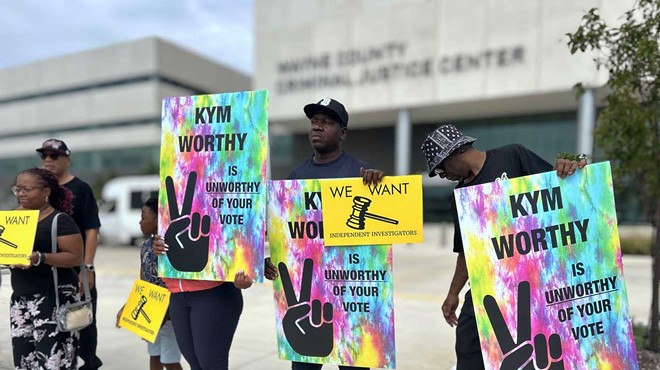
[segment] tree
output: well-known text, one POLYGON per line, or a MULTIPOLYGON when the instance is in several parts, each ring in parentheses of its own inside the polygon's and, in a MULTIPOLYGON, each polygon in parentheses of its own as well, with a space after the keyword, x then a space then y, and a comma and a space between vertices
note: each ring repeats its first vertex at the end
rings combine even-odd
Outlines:
POLYGON ((651 251, 653 258, 651 315, 649 350, 660 351, 660 334, 659 330, 660 236, 657 229, 660 224, 660 186, 658 164, 660 157, 659 125, 660 121, 660 51, 659 47, 660 27, 660 0, 638 0, 632 9, 625 13, 619 26, 611 27, 601 18, 597 9, 592 9, 583 16, 581 24, 575 32, 567 34, 569 38, 568 45, 572 54, 579 52, 591 51, 595 53, 595 60, 597 68, 607 68, 608 74, 606 105, 599 115, 595 132, 597 145, 612 162, 615 181, 628 180, 645 208, 646 216, 655 228, 651 251))

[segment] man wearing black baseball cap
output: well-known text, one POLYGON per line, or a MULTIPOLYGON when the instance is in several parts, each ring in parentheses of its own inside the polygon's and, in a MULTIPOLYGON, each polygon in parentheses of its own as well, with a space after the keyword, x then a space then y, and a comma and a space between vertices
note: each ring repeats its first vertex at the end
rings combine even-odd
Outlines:
MULTIPOLYGON (((460 188, 545 172, 552 170, 552 165, 522 145, 512 144, 483 152, 471 146, 477 140, 462 133, 454 125, 442 125, 428 135, 421 147, 427 163, 430 178, 436 176, 458 182, 456 188, 460 188)), ((456 326, 456 341, 455 348, 457 360, 456 370, 476 370, 485 368, 481 350, 471 292, 466 293, 460 316, 455 316, 459 301, 459 293, 469 280, 456 205, 452 198, 452 216, 454 223, 454 243, 453 250, 458 254, 455 270, 447 296, 442 306, 443 317, 450 326, 456 326)), ((563 178, 574 173, 577 168, 581 168, 587 164, 585 160, 579 162, 562 159, 558 159, 554 168, 559 176, 563 178)))
POLYGON ((53 138, 44 141, 40 147, 36 149, 42 160, 42 166, 56 176, 60 184, 70 190, 74 196, 73 203, 74 207, 72 215, 82 235, 84 246, 84 255, 85 271, 79 271, 87 274, 93 307, 93 320, 92 324, 81 330, 78 345, 78 355, 85 361, 80 370, 98 369, 103 363, 96 355, 97 341, 96 311, 97 307, 97 292, 95 280, 94 260, 98 243, 98 233, 101 225, 98 215, 98 207, 91 188, 87 183, 69 172, 71 152, 64 141, 53 138))
MULTIPOLYGON (((377 185, 384 176, 384 172, 373 168, 359 159, 344 152, 342 148, 342 143, 347 137, 349 116, 343 104, 333 98, 325 98, 315 103, 308 104, 302 109, 309 119, 309 141, 313 149, 313 155, 298 166, 289 174, 288 179, 316 179, 362 177, 364 184, 377 185)), ((292 362, 292 370, 319 370, 324 365, 315 363, 292 362)), ((278 270, 267 257, 265 264, 265 277, 272 280, 278 277, 278 270)), ((312 317, 321 317, 321 307, 311 306, 311 316, 307 317, 302 316, 299 320, 312 320, 312 317)), ((357 369, 366 369, 357 367, 339 366, 340 370, 357 369)), ((292 327, 291 330, 300 330, 299 327, 292 327)), ((363 247, 370 251, 371 246, 363 247)), ((343 248, 326 246, 325 248, 343 248)), ((284 268, 280 273, 287 273, 284 268)), ((303 271, 302 267, 296 270, 303 271)), ((290 267, 287 271, 293 271, 290 267)), ((315 321, 311 321, 313 326, 315 321)))
POLYGON ((308 118, 312 118, 316 113, 321 113, 326 115, 330 117, 339 123, 343 127, 348 127, 348 114, 343 104, 331 98, 325 98, 316 103, 307 104, 303 109, 308 118))

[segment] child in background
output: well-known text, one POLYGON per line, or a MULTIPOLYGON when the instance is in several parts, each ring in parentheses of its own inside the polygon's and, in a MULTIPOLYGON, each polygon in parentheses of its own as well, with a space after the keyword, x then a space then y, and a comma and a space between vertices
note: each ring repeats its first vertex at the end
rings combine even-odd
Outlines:
MULTIPOLYGON (((140 278, 145 281, 165 288, 164 282, 157 275, 157 258, 152 249, 153 237, 157 232, 157 199, 151 197, 145 203, 142 209, 140 224, 140 228, 143 234, 149 238, 142 244, 140 251, 141 268, 140 269, 140 278)), ((182 370, 180 363, 181 354, 177 344, 171 321, 167 312, 165 318, 154 343, 147 343, 148 351, 150 358, 150 370, 162 370, 163 366, 167 370, 182 370)), ((119 327, 120 318, 122 314, 124 307, 122 307, 117 314, 116 326, 119 327)))

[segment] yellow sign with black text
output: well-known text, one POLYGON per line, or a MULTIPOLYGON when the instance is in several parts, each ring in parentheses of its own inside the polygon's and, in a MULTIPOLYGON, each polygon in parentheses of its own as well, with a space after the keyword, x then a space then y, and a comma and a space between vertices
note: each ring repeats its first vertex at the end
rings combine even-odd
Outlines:
POLYGON ((39 210, 14 210, 10 211, 0 211, 0 264, 6 265, 19 264, 29 264, 29 257, 32 253, 39 214, 39 210))
POLYGON ((324 244, 330 246, 418 243, 423 242, 423 216, 422 179, 420 175, 410 176, 387 176, 376 186, 364 185, 361 178, 341 179, 325 179, 320 181, 322 190, 321 195, 322 203, 324 244))
POLYGON ((133 288, 125 305, 118 325, 134 333, 144 339, 152 343, 154 342, 162 323, 169 305, 170 297, 170 293, 167 289, 145 281, 138 279, 134 284, 133 288))

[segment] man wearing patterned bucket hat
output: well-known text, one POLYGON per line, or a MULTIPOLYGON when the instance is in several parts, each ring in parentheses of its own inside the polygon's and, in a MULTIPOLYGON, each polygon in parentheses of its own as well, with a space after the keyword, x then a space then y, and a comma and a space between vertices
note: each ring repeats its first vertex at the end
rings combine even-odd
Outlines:
MULTIPOLYGON (((443 125, 434 130, 423 142, 421 149, 427 161, 430 178, 436 176, 458 182, 456 188, 460 188, 545 172, 552 170, 552 165, 522 145, 512 144, 482 152, 471 145, 477 140, 462 133, 453 125, 443 125)), ((467 370, 484 369, 471 292, 466 293, 460 316, 457 319, 456 312, 459 302, 459 293, 468 281, 468 273, 463 249, 463 245, 455 203, 452 198, 452 216, 455 227, 453 249, 458 255, 455 270, 447 296, 442 306, 443 316, 450 326, 457 326, 455 348, 457 359, 456 370, 467 370)), ((559 158, 554 168, 559 176, 563 178, 574 173, 576 169, 584 167, 586 160, 578 162, 559 158)))

